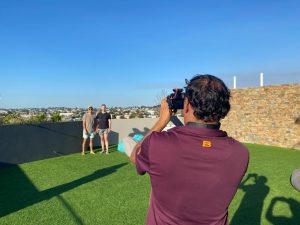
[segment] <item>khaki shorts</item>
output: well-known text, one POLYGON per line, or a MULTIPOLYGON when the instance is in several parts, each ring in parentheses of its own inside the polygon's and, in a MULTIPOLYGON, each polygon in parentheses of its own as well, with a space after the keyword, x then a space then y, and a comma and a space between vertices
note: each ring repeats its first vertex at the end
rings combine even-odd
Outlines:
POLYGON ((99 129, 99 135, 109 134, 108 133, 108 129, 99 129))

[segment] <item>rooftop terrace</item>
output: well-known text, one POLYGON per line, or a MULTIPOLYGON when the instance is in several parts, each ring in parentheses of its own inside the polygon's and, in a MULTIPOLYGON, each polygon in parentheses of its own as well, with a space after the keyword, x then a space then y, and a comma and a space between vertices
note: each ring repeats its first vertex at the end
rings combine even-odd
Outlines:
MULTIPOLYGON (((116 151, 116 146, 110 146, 110 155, 86 155, 82 157, 80 153, 22 164, 9 167, 0 170, 1 185, 0 190, 0 224, 20 224, 24 225, 35 224, 51 225, 56 224, 72 225, 77 224, 83 225, 94 224, 137 225, 144 224, 147 209, 150 186, 148 176, 138 176, 133 165, 128 160, 124 154, 116 151)), ((278 225, 299 224, 300 218, 300 193, 293 189, 288 181, 292 171, 299 166, 300 151, 258 145, 246 144, 250 150, 251 156, 248 172, 245 177, 246 180, 249 174, 254 174, 258 177, 257 181, 252 177, 241 185, 229 209, 230 224, 248 225, 269 224, 278 225)))

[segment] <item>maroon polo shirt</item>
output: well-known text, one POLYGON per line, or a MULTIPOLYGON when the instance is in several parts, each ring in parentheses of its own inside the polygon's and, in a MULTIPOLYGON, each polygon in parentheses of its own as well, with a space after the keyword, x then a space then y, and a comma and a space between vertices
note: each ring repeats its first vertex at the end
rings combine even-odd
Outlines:
POLYGON ((136 164, 137 172, 142 175, 147 172, 150 176, 152 189, 152 193, 147 218, 147 225, 162 225, 169 224, 194 225, 198 224, 209 225, 221 225, 228 224, 227 220, 228 214, 228 207, 236 192, 239 184, 247 169, 249 154, 247 149, 242 144, 230 137, 228 137, 226 132, 219 130, 190 126, 183 126, 173 128, 165 132, 153 132, 143 141, 140 154, 136 154, 136 164))

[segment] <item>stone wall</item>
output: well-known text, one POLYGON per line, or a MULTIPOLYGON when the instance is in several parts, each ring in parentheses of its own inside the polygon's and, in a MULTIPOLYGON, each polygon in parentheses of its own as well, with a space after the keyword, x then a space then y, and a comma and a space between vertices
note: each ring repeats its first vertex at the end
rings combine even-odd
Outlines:
POLYGON ((231 90, 231 110, 227 116, 222 122, 222 129, 227 131, 228 134, 233 137, 242 142, 276 146, 300 149, 300 84, 288 84, 290 85, 270 86, 254 88, 236 89, 231 90))

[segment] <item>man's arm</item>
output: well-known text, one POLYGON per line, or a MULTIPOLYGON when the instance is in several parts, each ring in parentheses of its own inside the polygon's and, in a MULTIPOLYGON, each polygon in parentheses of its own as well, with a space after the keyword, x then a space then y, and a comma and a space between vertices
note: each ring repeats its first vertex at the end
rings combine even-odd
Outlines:
POLYGON ((100 121, 99 123, 99 117, 97 112, 95 119, 96 119, 96 132, 100 131, 99 130, 99 128, 100 124, 99 126, 100 121))
POLYGON ((86 126, 85 116, 84 118, 83 116, 83 132, 86 133, 87 133, 86 126))
POLYGON ((112 120, 110 119, 108 119, 109 126, 108 130, 109 128, 108 132, 112 131, 111 130, 112 124, 112 120))
POLYGON ((146 137, 150 135, 153 131, 160 132, 164 129, 169 122, 171 118, 171 114, 172 115, 167 102, 165 98, 164 98, 161 103, 160 114, 160 116, 158 120, 155 124, 145 136, 142 141, 138 142, 134 148, 130 156, 130 159, 135 165, 136 161, 136 153, 139 154, 140 154, 141 150, 141 146, 146 137))

